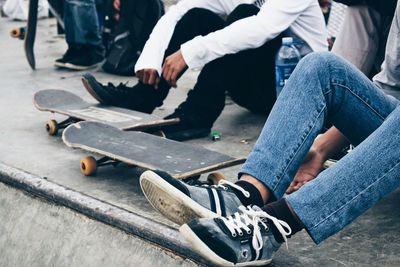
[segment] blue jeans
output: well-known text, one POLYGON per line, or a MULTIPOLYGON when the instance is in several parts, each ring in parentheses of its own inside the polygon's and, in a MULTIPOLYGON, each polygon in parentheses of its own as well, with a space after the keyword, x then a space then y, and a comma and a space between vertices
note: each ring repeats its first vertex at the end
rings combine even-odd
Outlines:
POLYGON ((357 147, 334 166, 324 171, 315 179, 304 186, 298 191, 285 198, 294 210, 315 242, 319 243, 340 230, 372 206, 380 199, 400 186, 400 112, 399 101, 386 95, 359 71, 339 57, 331 53, 314 53, 304 58, 297 67, 279 97, 254 148, 240 172, 252 175, 260 180, 268 187, 275 198, 282 198, 317 135, 329 124, 333 124, 357 147))
POLYGON ((98 48, 102 51, 103 47, 101 33, 98 17, 95 0, 65 0, 64 9, 65 37, 69 47, 80 47, 84 46, 89 47, 94 47, 98 48))

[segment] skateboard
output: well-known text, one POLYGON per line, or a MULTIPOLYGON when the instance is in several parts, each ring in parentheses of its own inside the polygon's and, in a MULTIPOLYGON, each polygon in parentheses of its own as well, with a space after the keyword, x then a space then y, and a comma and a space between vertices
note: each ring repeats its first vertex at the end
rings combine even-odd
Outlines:
MULTIPOLYGON (((30 0, 29 5, 27 23, 26 27, 16 28, 12 29, 10 33, 12 37, 18 38, 24 41, 24 48, 26 57, 30 67, 34 70, 36 66, 35 61, 34 46, 36 35, 37 24, 38 12, 38 4, 39 0, 30 0)), ((54 6, 54 1, 49 1, 49 8, 51 12, 57 20, 58 25, 64 29, 64 24, 62 16, 59 13, 58 7, 54 6)))
MULTIPOLYGON (((85 121, 70 125, 64 131, 62 136, 63 142, 69 147, 74 148, 78 148, 104 156, 98 160, 93 157, 85 157, 80 160, 80 170, 85 175, 92 175, 96 173, 97 167, 111 164, 116 165, 122 162, 131 165, 145 169, 163 171, 178 179, 186 180, 190 178, 197 179, 201 174, 240 164, 244 162, 246 158, 235 158, 197 146, 186 143, 179 142, 142 132, 124 131, 108 125, 96 122, 89 122, 85 121)), ((208 179, 214 184, 224 176, 219 173, 213 173, 208 179)))
POLYGON ((34 45, 36 34, 37 23, 38 11, 38 1, 40 0, 30 0, 29 3, 28 17, 27 21, 25 37, 24 44, 24 48, 26 57, 30 66, 34 71, 35 68, 35 64, 34 45))
POLYGON ((35 107, 39 110, 43 111, 47 111, 64 115, 69 117, 67 119, 59 123, 54 120, 49 120, 46 125, 46 129, 49 135, 56 135, 59 129, 63 129, 73 123, 81 121, 96 121, 108 124, 122 130, 157 130, 157 127, 178 123, 180 119, 163 119, 157 116, 121 108, 96 104, 92 104, 87 102, 80 97, 68 91, 56 89, 49 89, 36 92, 33 99, 35 107))

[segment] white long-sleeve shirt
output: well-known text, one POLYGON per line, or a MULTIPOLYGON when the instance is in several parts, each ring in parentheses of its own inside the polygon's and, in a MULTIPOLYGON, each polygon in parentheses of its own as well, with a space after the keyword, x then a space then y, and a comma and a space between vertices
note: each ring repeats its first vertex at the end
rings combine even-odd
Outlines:
MULTIPOLYGON (((317 0, 267 0, 262 6, 258 14, 239 20, 224 28, 204 36, 199 36, 181 45, 181 51, 184 59, 189 68, 196 68, 201 67, 213 60, 228 54, 233 54, 243 50, 258 48, 284 31, 288 29, 294 34, 305 41, 313 51, 327 51, 327 33, 324 19, 317 0)), ((172 36, 175 26, 185 13, 196 7, 210 10, 219 15, 226 15, 230 13, 240 4, 251 4, 256 0, 182 0, 169 9, 167 13, 159 20, 152 32, 135 66, 135 71, 147 68, 155 69, 161 74, 164 55, 172 36)))

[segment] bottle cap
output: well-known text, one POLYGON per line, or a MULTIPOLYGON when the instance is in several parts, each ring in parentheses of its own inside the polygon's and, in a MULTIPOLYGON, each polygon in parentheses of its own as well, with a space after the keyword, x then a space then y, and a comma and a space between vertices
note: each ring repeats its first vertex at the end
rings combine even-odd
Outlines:
POLYGON ((293 38, 291 37, 286 37, 282 38, 282 43, 285 44, 292 44, 293 42, 293 38))

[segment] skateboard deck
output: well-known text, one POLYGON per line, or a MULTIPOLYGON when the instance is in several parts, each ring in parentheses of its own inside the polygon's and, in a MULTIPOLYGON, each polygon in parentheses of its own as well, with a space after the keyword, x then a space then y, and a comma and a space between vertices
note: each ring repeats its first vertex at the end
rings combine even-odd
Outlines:
MULTIPOLYGON (((132 132, 122 131, 112 126, 94 122, 81 122, 70 125, 63 133, 62 138, 67 147, 78 148, 104 156, 112 160, 151 170, 158 170, 167 172, 172 176, 178 179, 184 179, 202 174, 208 172, 240 164, 244 162, 246 158, 235 158, 197 146, 186 143, 182 143, 141 132, 132 132)), ((93 173, 86 174, 82 168, 82 159, 81 161, 81 170, 85 175, 89 175, 93 173)))
POLYGON ((32 69, 35 69, 35 64, 34 45, 36 34, 37 23, 38 9, 38 1, 40 0, 30 0, 29 3, 28 17, 27 22, 25 38, 24 42, 24 46, 25 54, 29 64, 32 69))
MULTIPOLYGON (((180 119, 163 119, 157 116, 131 110, 98 104, 92 104, 87 102, 80 97, 68 91, 55 89, 39 90, 34 96, 34 104, 37 109, 43 111, 47 111, 64 115, 70 118, 63 122, 57 125, 58 128, 63 128, 74 122, 83 121, 94 121, 108 124, 122 130, 145 130, 151 128, 178 123, 180 119)), ((46 127, 50 127, 51 121, 49 121, 46 127)))

